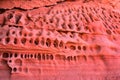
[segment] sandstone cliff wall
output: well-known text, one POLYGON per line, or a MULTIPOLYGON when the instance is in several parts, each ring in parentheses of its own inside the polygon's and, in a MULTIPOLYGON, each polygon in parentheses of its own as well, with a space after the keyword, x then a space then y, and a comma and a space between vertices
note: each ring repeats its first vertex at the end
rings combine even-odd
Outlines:
POLYGON ((0 3, 0 80, 120 80, 120 54, 119 56, 120 50, 120 5, 119 0, 79 0, 25 0, 21 1, 11 0, 1 0, 0 3))

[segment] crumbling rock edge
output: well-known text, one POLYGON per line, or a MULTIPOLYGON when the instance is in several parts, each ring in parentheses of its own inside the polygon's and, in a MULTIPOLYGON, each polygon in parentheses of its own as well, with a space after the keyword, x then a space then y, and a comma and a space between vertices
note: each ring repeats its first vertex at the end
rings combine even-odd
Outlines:
POLYGON ((5 9, 9 9, 18 8, 23 10, 27 10, 43 7, 48 7, 60 4, 65 2, 69 2, 74 3, 74 2, 85 3, 94 3, 94 5, 97 4, 104 4, 104 6, 107 5, 119 10, 120 8, 119 9, 120 3, 120 1, 118 0, 56 0, 48 1, 36 0, 38 1, 32 0, 21 0, 23 1, 19 0, 20 1, 12 0, 1 0, 0 3, 0 8, 5 9), (3 4, 6 3, 6 5, 3 4))

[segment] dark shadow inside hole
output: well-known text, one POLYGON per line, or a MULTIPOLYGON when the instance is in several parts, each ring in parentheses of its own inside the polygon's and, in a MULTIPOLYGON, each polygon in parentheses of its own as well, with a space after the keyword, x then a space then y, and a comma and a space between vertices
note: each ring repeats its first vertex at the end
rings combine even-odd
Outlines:
POLYGON ((48 38, 46 41, 46 44, 49 48, 51 45, 51 40, 48 38))
POLYGON ((36 58, 36 54, 34 54, 34 58, 36 58))
POLYGON ((42 59, 45 60, 45 54, 42 54, 42 59))
POLYGON ((28 41, 31 43, 33 43, 33 39, 32 38, 28 41))
POLYGON ((115 18, 119 18, 115 15, 114 16, 115 18))
POLYGON ((38 38, 34 41, 35 45, 37 45, 39 44, 39 39, 38 38))
POLYGON ((115 27, 118 29, 118 28, 117 24, 115 27))
POLYGON ((17 44, 17 38, 14 39, 14 44, 17 44))
POLYGON ((7 19, 11 19, 13 16, 12 12, 11 14, 10 12, 7 16, 7 19))
POLYGON ((10 52, 10 59, 13 55, 12 52, 11 54, 10 52))
POLYGON ((95 21, 93 19, 93 15, 91 14, 89 14, 89 16, 92 22, 95 21))
POLYGON ((14 57, 17 57, 19 55, 16 53, 15 52, 14 57))
POLYGON ((75 46, 71 45, 70 48, 71 50, 75 50, 77 48, 75 46))
POLYGON ((15 34, 15 31, 13 31, 12 34, 15 34))
POLYGON ((20 31, 19 33, 20 37, 22 35, 22 31, 20 31))
POLYGON ((83 50, 85 51, 86 50, 86 46, 83 46, 83 50))
POLYGON ((41 45, 44 45, 44 38, 42 38, 41 41, 41 45))
POLYGON ((84 28, 86 31, 89 30, 88 26, 84 26, 86 27, 84 28))
POLYGON ((13 62, 11 61, 13 60, 9 60, 9 63, 13 62))
POLYGON ((55 40, 53 44, 55 48, 56 47, 57 49, 58 45, 58 40, 55 40))
POLYGON ((26 42, 26 38, 22 38, 21 40, 22 44, 25 44, 26 42))
POLYGON ((15 16, 16 21, 15 19, 16 22, 14 23, 18 24, 20 19, 21 19, 22 15, 21 14, 18 14, 16 15, 15 16))
POLYGON ((16 72, 17 70, 17 68, 13 68, 13 71, 16 72))
POLYGON ((65 24, 64 22, 62 25, 61 25, 63 29, 67 29, 66 25, 65 24))
POLYGON ((53 20, 51 19, 49 19, 50 23, 53 23, 53 20))
POLYGON ((110 13, 110 17, 113 18, 113 17, 110 13))
POLYGON ((75 37, 75 33, 71 32, 70 37, 73 38, 75 37))
POLYGON ((68 26, 70 29, 74 29, 73 28, 72 24, 68 24, 68 26))
POLYGON ((50 55, 50 59, 53 60, 53 55, 50 55))
POLYGON ((24 34, 25 38, 27 35, 25 32, 24 34))
POLYGON ((77 28, 77 31, 80 31, 81 29, 81 27, 79 25, 77 28))
POLYGON ((21 58, 23 58, 23 54, 21 54, 21 58))
POLYGON ((10 41, 10 38, 8 36, 5 40, 5 41, 7 45, 10 41))
POLYGON ((59 47, 63 47, 63 42, 61 41, 59 45, 59 47))
POLYGON ((25 53, 24 58, 27 58, 27 54, 26 55, 25 53))
POLYGON ((0 8, 0 14, 4 13, 6 10, 7 9, 0 8))
POLYGON ((33 58, 33 54, 29 55, 32 57, 30 58, 33 58))
POLYGON ((49 55, 47 53, 46 58, 48 61, 49 59, 49 55))
POLYGON ((76 56, 75 56, 73 58, 76 62, 76 56))
POLYGON ((9 57, 9 53, 4 52, 3 54, 3 58, 8 58, 9 57))
POLYGON ((68 56, 67 59, 69 62, 71 60, 70 56, 68 56))
POLYGON ((78 46, 78 50, 81 50, 81 46, 78 46))
POLYGON ((67 46, 65 46, 65 49, 67 49, 67 46))
POLYGON ((38 56, 38 60, 41 60, 41 54, 39 52, 38 56))
POLYGON ((10 32, 9 34, 9 31, 7 31, 6 36, 9 36, 10 32))
POLYGON ((117 32, 113 31, 114 34, 117 34, 115 33, 117 32))
POLYGON ((111 31, 110 30, 106 30, 106 33, 110 35, 111 35, 111 31))

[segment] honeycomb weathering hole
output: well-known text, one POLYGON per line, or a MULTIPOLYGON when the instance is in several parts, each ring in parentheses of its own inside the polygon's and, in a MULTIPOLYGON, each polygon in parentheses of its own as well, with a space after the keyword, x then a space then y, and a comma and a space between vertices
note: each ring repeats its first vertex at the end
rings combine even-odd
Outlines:
POLYGON ((53 60, 53 55, 50 55, 50 59, 53 60))
POLYGON ((55 42, 53 43, 54 47, 56 47, 57 49, 58 45, 58 40, 57 39, 53 41, 55 42))
POLYGON ((41 54, 39 52, 37 58, 38 56, 38 60, 41 60, 41 54))
POLYGON ((25 44, 26 42, 26 38, 22 38, 21 41, 22 44, 25 44))
POLYGON ((16 72, 17 70, 17 68, 13 68, 13 71, 16 72))
POLYGON ((5 40, 5 41, 7 45, 10 41, 10 38, 8 36, 5 40))
POLYGON ((14 56, 15 58, 18 57, 18 53, 15 53, 14 56))
POLYGON ((106 30, 106 33, 110 35, 111 35, 111 31, 110 30, 106 30))
POLYGON ((68 27, 71 29, 73 29, 73 25, 72 24, 68 24, 68 27))
POLYGON ((9 57, 9 53, 5 53, 7 52, 3 53, 3 58, 8 58, 9 57))
POLYGON ((81 50, 81 46, 78 46, 78 50, 81 50))
POLYGON ((18 24, 20 19, 22 15, 20 14, 16 14, 15 16, 16 22, 14 23, 18 24))
POLYGON ((70 48, 72 50, 76 50, 76 46, 71 45, 70 48))
POLYGON ((83 50, 86 50, 86 46, 83 46, 83 50))
POLYGON ((59 45, 59 47, 63 47, 64 44, 62 40, 59 45))
POLYGON ((14 44, 17 44, 17 38, 14 39, 14 44))
POLYGON ((51 40, 48 38, 47 37, 46 44, 49 48, 51 45, 51 40))
POLYGON ((45 43, 45 41, 43 37, 41 40, 41 45, 43 46, 45 43))
POLYGON ((7 15, 7 19, 11 19, 13 16, 13 14, 11 13, 7 15))
POLYGON ((35 40, 34 42, 36 46, 37 45, 39 44, 39 39, 38 38, 36 39, 35 40))
POLYGON ((96 45, 95 47, 98 53, 99 52, 101 51, 101 46, 100 45, 96 45))
POLYGON ((45 54, 42 54, 42 60, 45 60, 46 59, 45 54))
POLYGON ((33 43, 33 39, 32 38, 28 41, 31 43, 33 43))

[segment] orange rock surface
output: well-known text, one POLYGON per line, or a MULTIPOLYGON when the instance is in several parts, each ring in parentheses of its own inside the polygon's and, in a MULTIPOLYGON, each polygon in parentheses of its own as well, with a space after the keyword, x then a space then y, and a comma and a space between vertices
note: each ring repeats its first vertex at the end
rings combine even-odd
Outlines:
POLYGON ((120 40, 120 5, 119 0, 97 0, 47 0, 25 0, 21 1, 13 0, 1 0, 0 3, 0 80, 120 80, 120 40))

